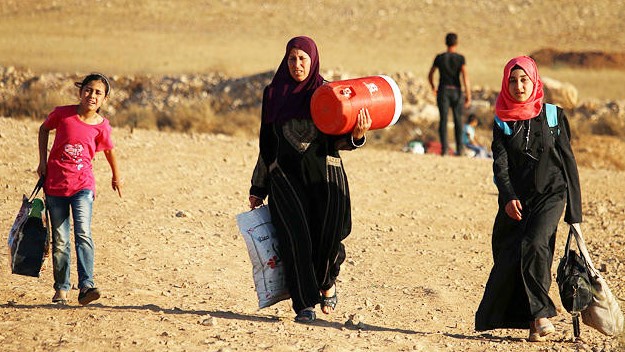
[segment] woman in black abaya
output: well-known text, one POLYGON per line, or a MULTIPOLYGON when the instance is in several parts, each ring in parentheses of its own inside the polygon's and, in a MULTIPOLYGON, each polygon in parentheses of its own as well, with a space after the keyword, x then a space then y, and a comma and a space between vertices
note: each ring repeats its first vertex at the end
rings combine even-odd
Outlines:
POLYGON ((345 248, 341 241, 348 236, 351 230, 350 200, 346 174, 338 150, 352 150, 365 144, 365 132, 371 127, 371 119, 366 109, 360 110, 356 125, 350 134, 335 136, 323 134, 313 123, 310 111, 310 102, 313 91, 325 82, 319 71, 319 59, 316 45, 312 39, 301 36, 293 38, 288 42, 284 57, 270 85, 265 88, 263 98, 259 158, 253 174, 249 200, 251 209, 260 206, 268 194, 269 208, 280 246, 280 252, 284 265, 293 308, 297 314, 295 321, 309 323, 316 319, 314 308, 319 303, 323 312, 327 314, 335 309, 337 302, 336 280, 342 263, 345 259, 345 248))
POLYGON ((556 315, 555 306, 548 294, 551 283, 551 274, 557 225, 566 205, 565 221, 570 224, 582 222, 581 194, 576 163, 569 140, 570 131, 567 118, 561 108, 543 102, 543 87, 534 61, 527 56, 515 57, 505 66, 501 90, 496 103, 496 122, 493 128, 492 148, 494 160, 493 166, 495 181, 499 191, 499 208, 493 228, 492 247, 494 264, 486 286, 483 298, 476 313, 475 328, 479 331, 502 328, 530 329, 529 341, 542 341, 556 329, 548 319, 556 315), (547 109, 553 109, 552 117, 557 116, 557 125, 550 126, 547 109))

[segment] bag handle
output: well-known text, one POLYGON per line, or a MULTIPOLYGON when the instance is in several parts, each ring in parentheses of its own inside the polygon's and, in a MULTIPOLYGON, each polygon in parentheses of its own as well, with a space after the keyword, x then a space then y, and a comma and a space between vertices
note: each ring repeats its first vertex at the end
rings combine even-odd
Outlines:
MULTIPOLYGON (((581 227, 579 223, 570 224, 569 240, 572 234, 577 242, 580 253, 582 257, 585 261, 588 268, 590 274, 595 277, 601 277, 601 275, 594 265, 591 258, 587 248, 581 231, 581 227)), ((568 239, 567 244, 568 246, 568 239)))
POLYGON ((28 199, 29 202, 32 202, 36 196, 43 187, 45 179, 45 177, 43 174, 39 179, 35 187, 31 193, 28 199))
MULTIPOLYGON (((579 242, 577 242, 577 237, 575 237, 575 232, 571 229, 570 228, 567 238, 564 251, 564 255, 563 257, 565 265, 567 264, 570 258, 570 252, 571 240, 574 236, 579 248, 579 242)), ((582 259, 584 259, 583 256, 582 259)))

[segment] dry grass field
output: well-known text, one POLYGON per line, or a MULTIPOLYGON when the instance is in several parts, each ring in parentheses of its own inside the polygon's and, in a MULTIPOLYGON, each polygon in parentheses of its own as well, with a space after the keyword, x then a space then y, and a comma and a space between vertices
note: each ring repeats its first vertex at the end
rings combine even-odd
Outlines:
MULTIPOLYGON (((348 256, 338 281, 339 301, 336 312, 310 325, 296 324, 287 301, 258 311, 248 252, 235 224, 235 215, 246 210, 248 184, 257 156, 257 139, 238 135, 183 133, 115 128, 113 134, 126 187, 121 200, 109 188, 110 172, 102 154, 94 161, 98 190, 92 223, 96 246, 95 279, 104 297, 85 308, 78 305, 74 289, 67 307, 53 305, 50 266, 39 279, 11 275, 8 269, 0 270, 0 351, 324 351, 613 352, 625 351, 625 337, 606 337, 583 325, 581 340, 573 339, 569 314, 562 309, 554 281, 550 294, 560 311, 553 321, 558 331, 545 343, 528 343, 526 330, 499 330, 481 334, 473 330, 473 318, 492 264, 490 234, 497 204, 490 161, 417 155, 370 146, 342 155, 348 173, 353 205, 353 232, 345 241, 348 256)), ((625 6, 619 1, 598 0, 372 1, 119 0, 0 0, 0 65, 25 67, 37 72, 87 72, 96 70, 111 74, 171 74, 220 71, 237 77, 276 69, 287 40, 294 35, 309 34, 319 43, 323 68, 340 68, 355 75, 410 71, 425 78, 435 54, 444 50, 443 35, 450 30, 458 32, 474 86, 498 87, 502 68, 508 58, 547 47, 573 51, 625 51, 625 6)), ((621 137, 591 135, 573 142, 580 165, 584 215, 583 228, 591 252, 617 296, 625 299, 625 183, 624 142, 621 137)), ((39 122, 0 117, 0 231, 8 232, 23 195, 34 186, 37 160, 36 136, 39 122)), ((576 85, 582 98, 625 100, 625 70, 545 68, 540 73, 576 85)), ((562 254, 567 227, 563 222, 558 230, 556 261, 562 254)), ((6 251, 0 251, 0 263, 8 260, 6 251)))
MULTIPOLYGON (((322 67, 341 68, 355 74, 372 74, 411 71, 425 78, 435 54, 444 50, 444 34, 449 31, 458 32, 460 40, 460 51, 466 55, 473 85, 499 88, 502 65, 511 57, 545 48, 564 50, 622 51, 625 46, 625 36, 617 34, 625 31, 625 4, 615 0, 479 1, 469 3, 457 0, 384 1, 292 0, 245 1, 241 0, 97 0, 87 3, 77 0, 5 0, 0 3, 0 64, 25 66, 37 71, 81 72, 99 70, 110 74, 135 73, 139 72, 160 74, 194 72, 221 71, 236 75, 245 75, 275 69, 283 53, 285 43, 292 36, 306 34, 316 39, 321 51, 322 67)), ((611 70, 579 70, 541 68, 542 74, 574 84, 580 91, 580 98, 623 99, 625 71, 611 70)))

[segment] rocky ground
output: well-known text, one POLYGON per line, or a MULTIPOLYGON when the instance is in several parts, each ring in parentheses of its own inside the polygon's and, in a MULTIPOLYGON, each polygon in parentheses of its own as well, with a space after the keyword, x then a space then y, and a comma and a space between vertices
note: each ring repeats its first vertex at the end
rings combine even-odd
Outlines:
MULTIPOLYGON (((0 342, 3 351, 379 351, 624 351, 625 339, 606 337, 583 325, 581 340, 573 341, 569 314, 562 310, 554 281, 550 295, 561 309, 554 322, 558 331, 545 343, 527 343, 527 330, 501 330, 483 334, 473 331, 473 318, 491 266, 490 233, 496 209, 496 189, 492 182, 491 162, 467 158, 445 158, 369 148, 343 154, 352 192, 354 228, 346 242, 348 256, 338 283, 339 302, 336 313, 326 316, 318 312, 319 321, 311 325, 296 324, 287 301, 258 311, 246 246, 236 227, 235 215, 246 210, 248 181, 256 160, 257 140, 206 134, 179 134, 115 128, 114 137, 125 184, 121 200, 109 187, 110 171, 102 154, 94 161, 98 187, 94 213, 93 230, 96 247, 96 281, 104 297, 87 307, 78 306, 76 289, 71 292, 68 307, 51 305, 52 281, 50 265, 38 279, 11 275, 7 265, 0 273, 0 342)), ((596 265, 605 267, 605 275, 617 296, 625 298, 625 283, 622 278, 625 262, 625 182, 623 171, 608 170, 598 165, 580 168, 584 210, 584 232, 596 265)), ((0 225, 7 234, 24 194, 34 187, 37 161, 36 136, 38 123, 2 118, 0 122, 0 225)), ((558 233, 556 261, 562 254, 567 227, 563 222, 558 233)), ((8 262, 8 254, 3 250, 0 261, 8 262)), ((77 284, 74 270, 71 283, 77 284)), ((575 146, 580 156, 583 148, 575 146)))

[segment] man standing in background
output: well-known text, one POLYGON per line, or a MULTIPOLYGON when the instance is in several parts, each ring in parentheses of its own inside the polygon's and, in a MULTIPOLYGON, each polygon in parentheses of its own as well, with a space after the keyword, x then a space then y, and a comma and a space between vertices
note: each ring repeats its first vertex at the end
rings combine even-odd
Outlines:
POLYGON ((463 129, 462 119, 463 107, 468 108, 471 102, 471 93, 468 75, 466 68, 464 55, 457 53, 458 36, 454 33, 448 33, 445 38, 445 42, 447 46, 447 51, 436 56, 428 76, 429 83, 436 97, 440 116, 439 129, 442 157, 446 154, 448 149, 447 130, 447 121, 449 108, 451 107, 454 121, 454 134, 456 145, 456 150, 455 155, 462 155, 463 151, 462 137, 463 129), (434 84, 434 74, 437 69, 439 70, 439 84, 437 89, 434 84), (461 72, 465 93, 463 96, 460 80, 461 72))

